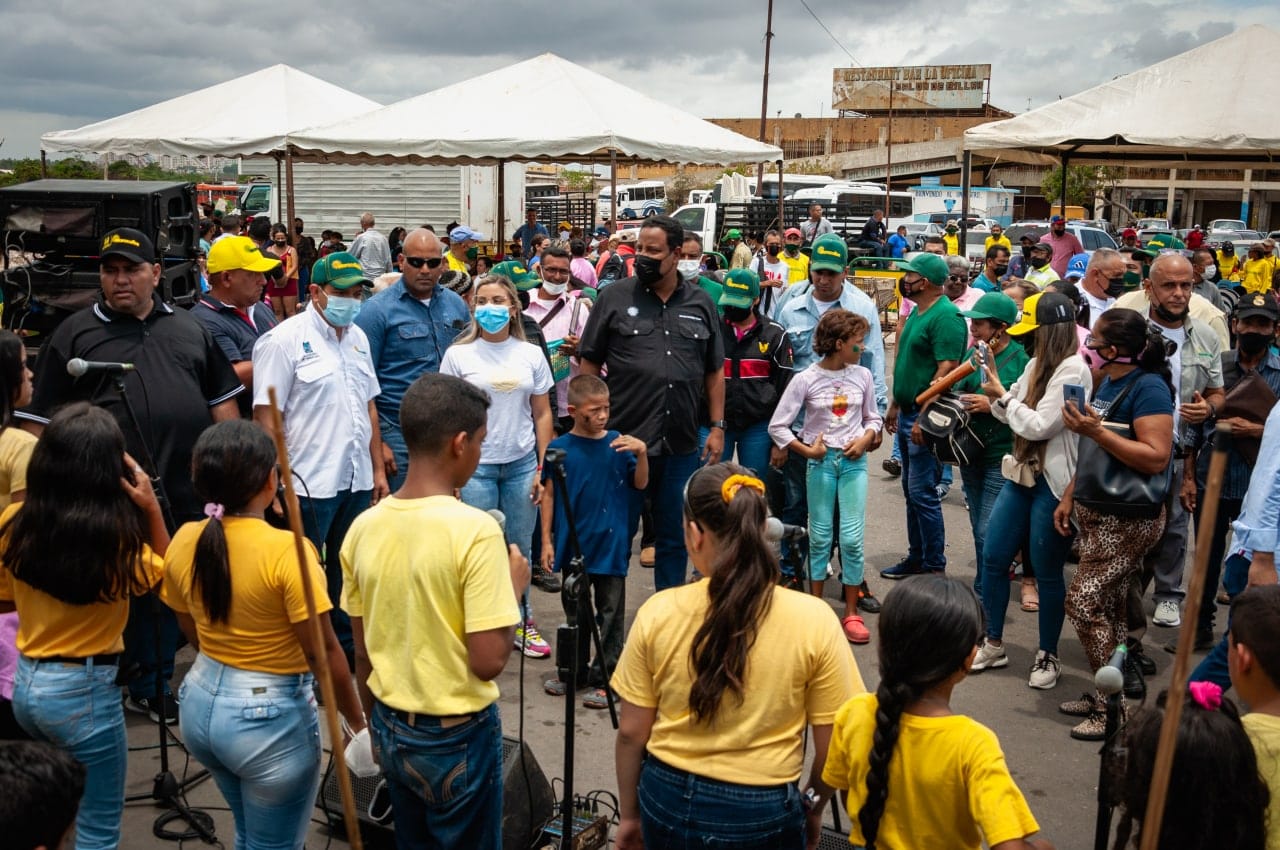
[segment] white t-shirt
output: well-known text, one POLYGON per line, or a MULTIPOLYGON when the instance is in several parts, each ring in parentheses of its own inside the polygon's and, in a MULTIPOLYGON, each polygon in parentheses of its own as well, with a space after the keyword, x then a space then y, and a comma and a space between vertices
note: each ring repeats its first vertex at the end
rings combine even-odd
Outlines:
POLYGON ((1079 289, 1081 296, 1085 299, 1090 309, 1089 322, 1090 331, 1101 314, 1115 305, 1116 299, 1104 297, 1100 299, 1092 294, 1082 287, 1079 289))
POLYGON ((481 463, 492 464, 509 463, 523 458, 535 449, 536 443, 530 400, 533 395, 546 395, 553 384, 552 373, 541 351, 536 345, 510 337, 501 343, 490 343, 480 338, 469 344, 456 344, 447 349, 440 365, 440 373, 460 377, 487 392, 491 402, 487 419, 487 433, 481 449, 481 463))
POLYGON ((1179 405, 1189 400, 1181 398, 1181 386, 1182 354, 1186 341, 1186 334, 1185 327, 1179 328, 1169 328, 1159 325, 1160 330, 1163 336, 1176 344, 1177 349, 1169 358, 1169 362, 1173 386, 1178 390, 1178 397, 1174 407, 1174 434, 1176 440, 1180 432, 1180 423, 1179 405))
POLYGON ((817 308, 821 316, 834 307, 838 307, 840 303, 839 299, 829 302, 821 301, 815 296, 812 301, 817 308))

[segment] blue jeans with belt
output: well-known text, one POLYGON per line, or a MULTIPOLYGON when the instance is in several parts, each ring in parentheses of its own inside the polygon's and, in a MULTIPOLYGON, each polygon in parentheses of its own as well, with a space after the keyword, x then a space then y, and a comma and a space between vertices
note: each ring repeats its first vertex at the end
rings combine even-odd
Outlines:
POLYGON ((941 474, 941 466, 926 446, 914 444, 911 440, 911 433, 919 413, 899 413, 896 440, 901 456, 901 483, 906 501, 906 514, 908 538, 907 560, 912 565, 927 571, 944 571, 946 566, 944 522, 937 490, 941 474))
POLYGON ((311 673, 285 675, 245 670, 224 664, 200 653, 180 688, 180 724, 188 750, 209 770, 232 811, 236 827, 235 850, 296 850, 303 846, 320 782, 321 741, 311 673))
POLYGON ((749 786, 710 779, 675 768, 649 755, 642 766, 638 791, 642 833, 646 850, 690 850, 714 847, 734 848, 738 850, 803 850, 805 843, 804 812, 796 783, 767 786, 749 786))
POLYGON ((75 850, 115 850, 119 845, 124 796, 127 750, 126 730, 119 690, 115 684, 118 668, 117 664, 97 665, 90 660, 79 664, 40 661, 21 655, 15 675, 13 709, 18 723, 35 739, 53 744, 69 753, 86 768, 85 787, 76 819, 75 850))
POLYGON ((378 701, 370 721, 371 736, 388 786, 398 850, 440 850, 444 848, 467 848, 471 850, 500 850, 502 845, 503 797, 501 724, 496 702, 455 725, 446 725, 447 719, 416 715, 411 726, 406 718, 378 701))

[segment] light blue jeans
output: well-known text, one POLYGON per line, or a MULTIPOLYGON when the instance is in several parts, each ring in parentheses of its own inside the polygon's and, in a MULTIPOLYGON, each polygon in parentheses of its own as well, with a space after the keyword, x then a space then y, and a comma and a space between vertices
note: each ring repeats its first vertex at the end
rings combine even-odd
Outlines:
POLYGON ((311 673, 284 675, 245 670, 220 663, 200 653, 180 688, 180 722, 188 750, 209 770, 232 811, 236 826, 235 850, 295 850, 303 846, 320 781, 321 741, 311 673))
MULTIPOLYGON (((461 489, 462 502, 482 510, 498 509, 505 515, 505 541, 516 545, 525 557, 529 558, 537 514, 536 507, 530 499, 530 492, 537 475, 537 456, 535 451, 516 461, 497 464, 480 463, 472 477, 461 489)), ((528 589, 521 600, 523 616, 528 617, 528 589)))
POLYGON ((18 723, 35 739, 51 743, 68 752, 86 767, 85 787, 76 819, 75 850, 114 850, 119 846, 127 756, 127 740, 120 692, 115 683, 118 670, 116 665, 99 666, 89 662, 79 664, 43 662, 22 656, 18 662, 15 678, 13 708, 18 723))
POLYGON ((868 482, 866 454, 856 460, 847 459, 840 448, 828 448, 826 456, 820 460, 808 459, 806 482, 809 519, 810 559, 810 578, 816 581, 824 579, 830 558, 835 508, 839 504, 839 541, 842 583, 851 586, 861 585, 864 577, 864 552, 863 547, 865 512, 868 482))
POLYGON ((984 543, 992 509, 1006 481, 1002 474, 1001 464, 991 465, 978 464, 960 467, 961 478, 967 504, 974 544, 976 560, 974 590, 981 599, 984 568, 984 543))

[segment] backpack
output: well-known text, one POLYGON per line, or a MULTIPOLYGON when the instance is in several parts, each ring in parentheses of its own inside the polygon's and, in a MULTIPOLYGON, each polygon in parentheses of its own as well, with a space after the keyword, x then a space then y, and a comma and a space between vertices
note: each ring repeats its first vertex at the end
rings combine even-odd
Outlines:
POLYGON ((934 400, 920 415, 919 422, 926 445, 939 461, 951 464, 972 465, 980 461, 985 450, 985 445, 972 428, 970 414, 961 401, 959 395, 953 392, 946 392, 934 400))
POLYGON ((598 282, 601 288, 606 284, 624 278, 632 276, 634 272, 635 254, 623 255, 615 251, 606 262, 600 273, 598 282))

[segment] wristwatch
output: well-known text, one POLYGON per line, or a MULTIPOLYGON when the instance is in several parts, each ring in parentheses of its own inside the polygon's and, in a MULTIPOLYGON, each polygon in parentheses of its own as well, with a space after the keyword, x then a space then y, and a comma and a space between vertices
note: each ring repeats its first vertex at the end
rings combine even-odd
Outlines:
POLYGON ((724 419, 718 419, 720 420, 715 420, 710 423, 710 428, 717 428, 723 431, 726 429, 726 424, 724 419))
POLYGON ((807 812, 812 811, 817 805, 819 801, 819 797, 816 791, 813 787, 809 787, 803 793, 801 802, 803 809, 807 812))

